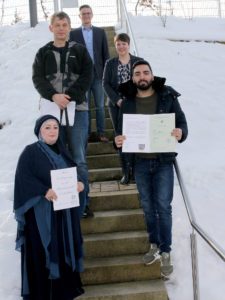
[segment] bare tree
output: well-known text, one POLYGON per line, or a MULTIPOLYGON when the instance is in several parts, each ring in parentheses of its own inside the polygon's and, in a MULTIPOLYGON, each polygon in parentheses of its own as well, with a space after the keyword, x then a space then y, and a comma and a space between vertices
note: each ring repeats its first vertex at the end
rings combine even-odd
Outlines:
POLYGON ((1 13, 1 17, 0 24, 2 25, 3 24, 4 12, 5 4, 5 0, 2 0, 2 6, 1 13))
POLYGON ((41 6, 44 16, 45 20, 49 19, 48 18, 48 13, 50 12, 47 12, 46 7, 44 4, 44 0, 41 0, 40 2, 41 6))
POLYGON ((136 4, 135 9, 136 14, 137 16, 137 12, 138 6, 143 6, 141 7, 147 8, 147 7, 152 9, 153 11, 157 10, 157 4, 156 6, 153 2, 153 0, 138 0, 136 4))
POLYGON ((13 25, 21 21, 22 19, 22 18, 19 14, 17 10, 17 8, 15 8, 14 17, 14 19, 11 23, 11 25, 13 25))

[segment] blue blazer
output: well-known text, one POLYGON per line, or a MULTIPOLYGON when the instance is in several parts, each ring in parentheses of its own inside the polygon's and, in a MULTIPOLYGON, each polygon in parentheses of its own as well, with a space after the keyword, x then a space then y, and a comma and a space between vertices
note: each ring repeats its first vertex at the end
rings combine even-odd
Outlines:
MULTIPOLYGON (((98 27, 92 26, 93 34, 93 43, 94 61, 94 65, 95 73, 98 79, 102 79, 103 75, 103 72, 106 60, 109 58, 109 54, 107 38, 104 29, 98 27)), ((81 44, 85 46, 85 42, 82 31, 82 27, 75 29, 70 32, 70 41, 74 41, 81 44)))

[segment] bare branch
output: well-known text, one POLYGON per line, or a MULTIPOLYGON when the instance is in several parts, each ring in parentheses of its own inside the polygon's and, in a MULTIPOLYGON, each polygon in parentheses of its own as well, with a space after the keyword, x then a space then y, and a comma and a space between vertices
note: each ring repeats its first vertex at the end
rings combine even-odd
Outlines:
POLYGON ((46 7, 44 5, 44 1, 42 0, 40 2, 41 6, 44 16, 45 20, 49 19, 48 18, 48 12, 46 11, 46 7))
POLYGON ((0 23, 2 25, 3 24, 4 12, 5 4, 5 0, 2 0, 2 7, 1 11, 2 11, 0 23))

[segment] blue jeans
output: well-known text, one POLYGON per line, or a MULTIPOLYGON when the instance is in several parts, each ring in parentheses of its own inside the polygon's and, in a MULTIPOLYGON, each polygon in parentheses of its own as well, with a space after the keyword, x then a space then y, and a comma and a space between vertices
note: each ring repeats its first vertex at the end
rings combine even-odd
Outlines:
POLYGON ((149 159, 137 158, 135 164, 135 176, 137 187, 140 197, 141 204, 144 212, 148 235, 149 235, 149 242, 157 244, 161 252, 171 252, 172 234, 172 208, 171 204, 173 196, 174 174, 172 162, 166 163, 162 163, 155 159, 149 159))
POLYGON ((104 134, 105 130, 105 117, 104 98, 104 93, 102 85, 102 80, 94 77, 90 88, 87 93, 87 96, 89 108, 89 128, 88 130, 90 135, 91 131, 91 117, 90 108, 91 98, 91 94, 93 95, 94 99, 96 114, 96 125, 98 134, 100 135, 104 134))
MULTIPOLYGON (((86 205, 88 205, 89 199, 88 195, 89 191, 88 173, 88 169, 86 159, 86 149, 88 138, 88 111, 76 111, 75 116, 75 121, 73 126, 69 128, 69 138, 71 146, 71 153, 73 159, 77 165, 77 172, 79 176, 85 187, 83 192, 79 193, 80 205, 80 215, 82 216, 86 205)), ((66 128, 61 126, 61 135, 64 142, 66 138, 66 128)))

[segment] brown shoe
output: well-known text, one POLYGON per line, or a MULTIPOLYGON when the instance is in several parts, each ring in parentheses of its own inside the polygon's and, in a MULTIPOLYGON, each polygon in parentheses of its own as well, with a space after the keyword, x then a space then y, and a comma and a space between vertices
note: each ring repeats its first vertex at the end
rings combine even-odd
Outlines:
POLYGON ((106 136, 102 135, 99 136, 99 141, 104 143, 108 143, 109 141, 109 140, 106 136))

